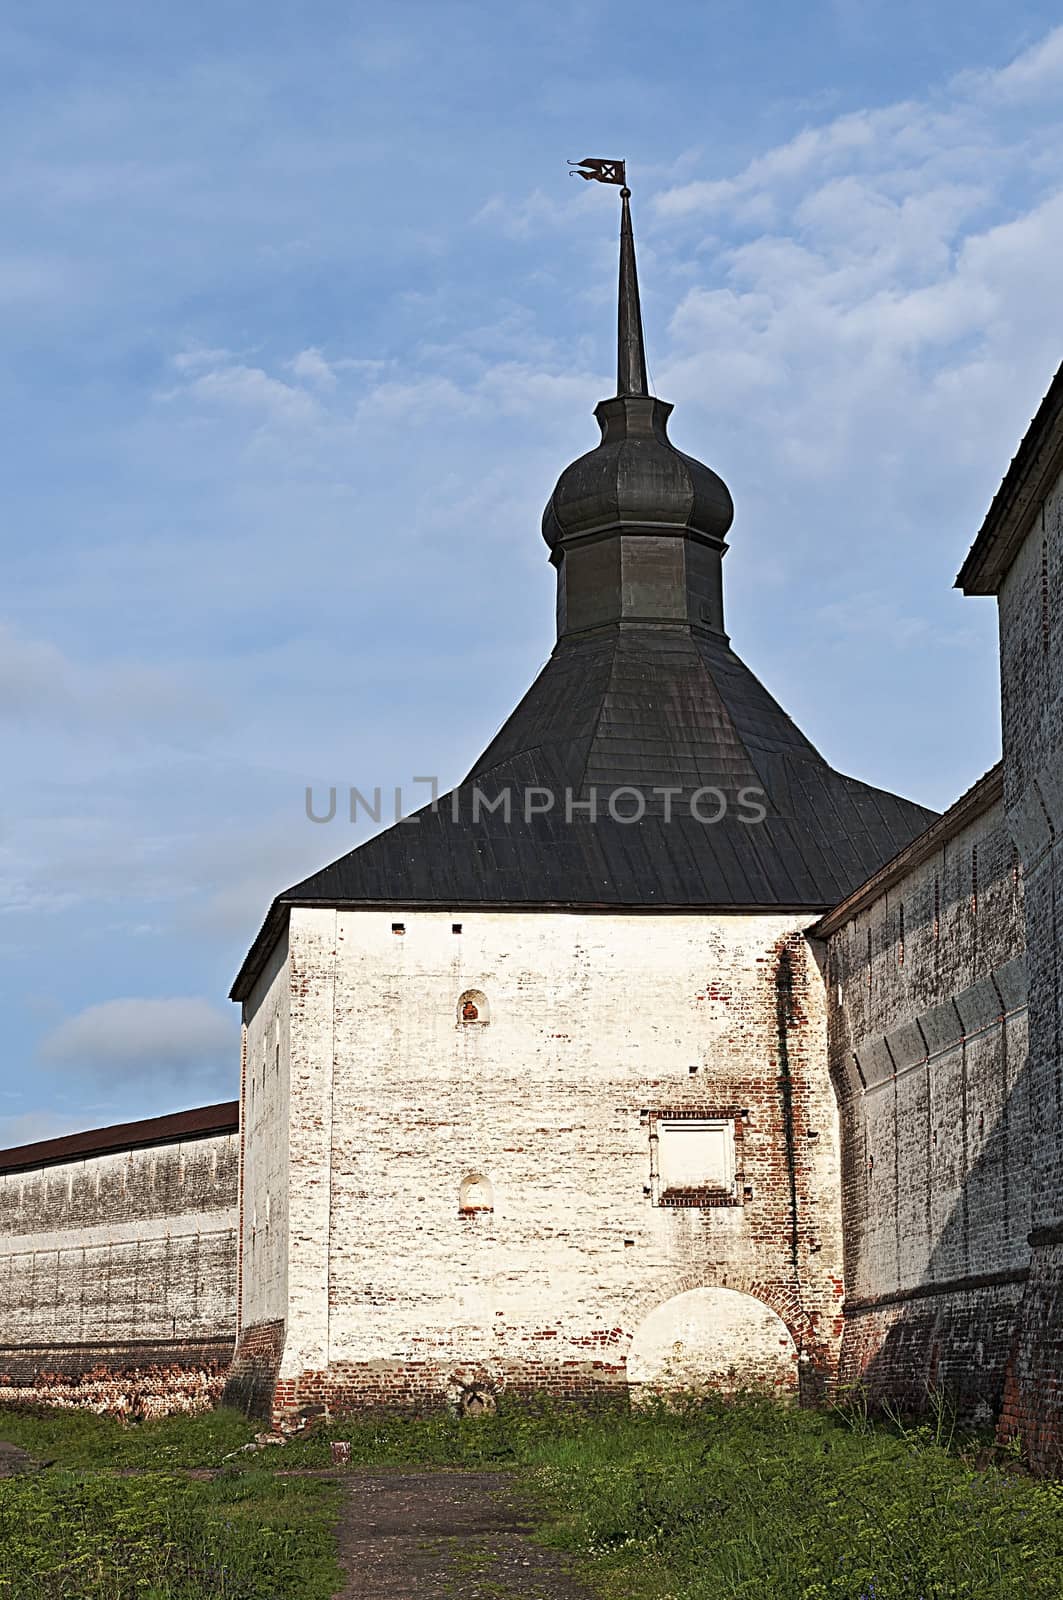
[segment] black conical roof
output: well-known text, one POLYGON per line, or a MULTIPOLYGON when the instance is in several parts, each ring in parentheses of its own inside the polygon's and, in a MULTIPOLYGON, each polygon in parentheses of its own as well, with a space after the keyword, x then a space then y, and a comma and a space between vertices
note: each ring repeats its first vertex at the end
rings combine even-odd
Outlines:
MULTIPOLYGON (((829 910, 933 821, 935 812, 833 771, 723 639, 656 627, 562 640, 536 681, 461 786, 412 818, 393 826, 281 895, 233 990, 236 999, 246 995, 288 906, 662 910, 829 910), (716 823, 692 815, 691 797, 705 788, 722 792, 729 811, 716 823), (622 815, 636 812, 640 795, 647 809, 640 821, 621 822, 608 815, 608 798, 622 815), (754 804, 750 790, 765 810, 763 821, 742 821, 754 804), (595 822, 582 810, 594 790, 599 808, 595 822), (551 810, 535 812, 548 793, 554 799, 551 810), (511 796, 508 823, 499 797, 511 796)), ((707 819, 721 808, 715 796, 701 795, 695 810, 707 819)))

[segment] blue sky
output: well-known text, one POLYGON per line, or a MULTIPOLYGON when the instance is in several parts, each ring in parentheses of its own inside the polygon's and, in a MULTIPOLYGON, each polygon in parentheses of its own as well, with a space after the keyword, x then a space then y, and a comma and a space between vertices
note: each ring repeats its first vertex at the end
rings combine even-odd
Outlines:
POLYGON ((672 437, 726 476, 738 509, 724 573, 733 643, 836 767, 934 805, 945 806, 998 755, 994 609, 950 589, 964 551, 1062 354, 1063 32, 1049 3, 682 3, 294 5, 188 0, 181 7, 10 1, 0 22, 0 120, 6 153, 0 233, 3 588, 0 592, 0 935, 5 989, 0 1144, 235 1094, 238 1019, 223 997, 273 893, 364 836, 304 818, 306 784, 406 785, 415 773, 459 779, 552 647, 552 578, 537 524, 557 472, 597 438, 591 409, 612 386, 616 193, 567 178, 565 158, 625 155, 633 188, 651 372, 658 393, 676 403, 672 437))

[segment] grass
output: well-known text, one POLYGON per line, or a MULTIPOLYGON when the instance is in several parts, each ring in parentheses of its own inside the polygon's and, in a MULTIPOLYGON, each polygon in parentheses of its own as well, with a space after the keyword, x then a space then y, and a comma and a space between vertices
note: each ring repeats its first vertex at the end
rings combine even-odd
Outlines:
POLYGON ((337 1580, 331 1552, 336 1486, 318 1478, 277 1478, 276 1469, 328 1467, 332 1439, 350 1439, 353 1465, 513 1469, 525 1485, 545 1542, 574 1554, 597 1591, 620 1600, 1056 1600, 1063 1591, 1063 1486, 1035 1481, 1008 1467, 975 1468, 972 1446, 956 1439, 944 1411, 921 1426, 872 1424, 860 1410, 806 1413, 751 1398, 739 1404, 703 1403, 653 1411, 522 1406, 477 1419, 365 1417, 314 1429, 278 1450, 239 1456, 210 1482, 188 1479, 179 1469, 216 1465, 253 1435, 254 1426, 232 1412, 125 1426, 82 1414, 0 1414, 0 1436, 56 1463, 46 1474, 0 1483, 0 1597, 4 1600, 193 1600, 325 1600, 337 1580))
POLYGON ((0 1439, 24 1449, 38 1461, 53 1461, 64 1467, 90 1467, 156 1470, 220 1466, 224 1457, 252 1440, 263 1424, 248 1421, 239 1411, 221 1409, 194 1416, 176 1415, 130 1425, 87 1411, 35 1407, 24 1409, 0 1409, 0 1439))
POLYGON ((1014 1469, 1016 1463, 977 1469, 974 1441, 958 1440, 944 1408, 920 1425, 872 1424, 861 1409, 804 1412, 749 1397, 743 1404, 705 1403, 647 1411, 526 1407, 464 1422, 447 1417, 350 1419, 287 1445, 285 1460, 311 1466, 325 1463, 331 1437, 351 1440, 353 1464, 515 1468, 523 1477, 541 1518, 540 1538, 581 1558, 586 1575, 602 1593, 627 1600, 1027 1600, 1058 1600, 1063 1593, 1063 1485, 1036 1482, 1014 1469))
POLYGON ((0 1481, 0 1597, 4 1600, 207 1600, 328 1600, 340 1584, 333 1534, 339 1503, 338 1487, 322 1480, 279 1478, 259 1454, 243 1457, 211 1479, 190 1478, 182 1469, 220 1465, 224 1456, 252 1438, 256 1428, 236 1413, 220 1412, 199 1417, 175 1417, 129 1427, 85 1412, 32 1413, 0 1411, 0 1437, 55 1465, 41 1473, 0 1481))

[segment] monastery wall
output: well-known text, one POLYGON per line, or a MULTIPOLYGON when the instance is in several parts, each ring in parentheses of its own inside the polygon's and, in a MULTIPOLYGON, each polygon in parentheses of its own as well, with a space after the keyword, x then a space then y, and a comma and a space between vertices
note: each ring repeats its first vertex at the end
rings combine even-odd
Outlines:
POLYGON ((1061 1053, 1061 933, 1059 906, 1063 892, 1063 478, 1057 478, 1038 507, 1030 509, 1032 524, 999 593, 1005 802, 1009 827, 1023 859, 1026 921, 1030 958, 1030 1094, 1033 1116, 1028 1157, 1032 1195, 1030 1276, 1023 1302, 1020 1331, 1005 1403, 1004 1432, 1021 1432, 1028 1456, 1041 1471, 1063 1471, 1063 1057, 1061 1053))
MULTIPOLYGON (((490 912, 357 912, 293 909, 286 969, 291 1005, 286 1325, 280 1295, 246 1303, 234 1380, 252 1388, 275 1361, 278 1406, 441 1403, 476 1385, 570 1395, 672 1375, 713 1384, 764 1380, 788 1391, 831 1370, 840 1336, 841 1272, 837 1111, 827 1072, 822 979, 794 916, 688 916, 490 912)), ((268 1119, 250 1120, 245 1166, 244 1257, 254 1176, 285 1132, 281 1094, 268 1119)), ((249 1069, 283 1006, 284 973, 278 968, 246 1007, 249 1069)))
POLYGON ((236 1285, 237 1107, 228 1105, 0 1153, 0 1398, 40 1399, 146 1413, 208 1403, 217 1398, 235 1339, 236 1285))
POLYGON ((841 1371, 843 1380, 862 1379, 876 1396, 925 1404, 928 1386, 947 1387, 968 1411, 997 1415, 1028 1263, 1031 1201, 1031 1078, 1028 1070, 1022 874, 1003 812, 998 768, 877 880, 825 920, 831 1071, 838 1091, 842 1124, 842 1195, 847 1293, 841 1371))

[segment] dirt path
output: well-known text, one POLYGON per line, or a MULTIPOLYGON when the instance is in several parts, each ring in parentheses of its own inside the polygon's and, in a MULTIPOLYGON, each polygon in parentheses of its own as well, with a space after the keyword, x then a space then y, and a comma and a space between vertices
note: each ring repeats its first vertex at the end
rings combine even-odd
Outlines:
POLYGON ((529 1522, 511 1498, 511 1479, 500 1473, 431 1471, 358 1472, 345 1475, 348 1501, 340 1523, 340 1555, 349 1580, 337 1600, 512 1600, 591 1600, 588 1592, 567 1575, 563 1559, 528 1541, 529 1522))
POLYGON ((38 1465, 24 1450, 0 1440, 0 1479, 10 1477, 33 1469, 38 1465))

